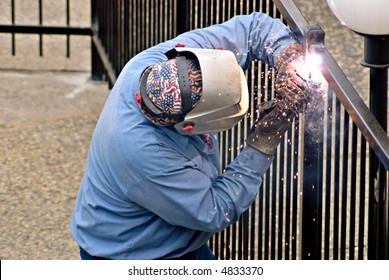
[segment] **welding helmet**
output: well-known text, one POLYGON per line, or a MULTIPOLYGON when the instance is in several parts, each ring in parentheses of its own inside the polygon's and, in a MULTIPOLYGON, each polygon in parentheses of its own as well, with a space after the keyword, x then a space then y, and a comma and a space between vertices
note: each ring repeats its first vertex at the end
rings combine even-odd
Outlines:
MULTIPOLYGON (((169 61, 173 59, 176 66, 179 92, 177 91, 161 101, 160 84, 150 90, 147 89, 148 77, 153 69, 146 70, 141 79, 140 91, 142 112, 154 122, 165 120, 162 125, 173 125, 180 134, 189 135, 201 134, 226 130, 231 128, 241 120, 248 110, 249 101, 247 83, 245 76, 235 56, 231 51, 223 50, 176 47, 165 53, 169 61), (201 74, 201 81, 200 92, 193 92, 191 85, 192 79, 190 79, 188 74, 189 64, 193 64, 193 60, 197 61, 201 74), (166 99, 170 102, 170 107, 164 106, 166 99), (179 112, 175 112, 175 103, 178 103, 179 112), (177 100, 174 96, 178 92, 180 96, 177 100)), ((158 68, 162 76, 167 73, 162 68, 158 68)))

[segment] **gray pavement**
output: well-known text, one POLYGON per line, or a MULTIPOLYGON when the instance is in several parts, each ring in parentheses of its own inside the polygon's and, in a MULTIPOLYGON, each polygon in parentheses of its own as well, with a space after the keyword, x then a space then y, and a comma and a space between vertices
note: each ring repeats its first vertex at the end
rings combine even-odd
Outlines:
POLYGON ((0 113, 1 117, 0 132, 0 223, 2 227, 0 238, 0 259, 78 259, 77 248, 71 237, 69 227, 71 211, 84 170, 89 141, 102 106, 108 93, 108 85, 90 81, 88 72, 21 72, 0 71, 0 113))
MULTIPOLYGON (((71 236, 69 227, 71 214, 80 181, 83 175, 90 138, 102 107, 109 92, 107 84, 90 81, 90 58, 89 39, 72 37, 72 57, 65 58, 64 39, 44 36, 45 46, 45 57, 38 57, 37 36, 31 35, 21 35, 16 38, 19 46, 16 57, 10 56, 10 48, 0 48, 0 222, 1 226, 0 243, 0 259, 78 259, 78 249, 71 236)), ((367 97, 368 71, 358 64, 363 55, 363 39, 340 24, 329 11, 324 0, 295 0, 309 22, 320 24, 326 33, 326 45, 351 81, 360 93, 367 97)), ((2 45, 10 46, 10 35, 0 35, 2 45)), ((82 21, 78 11, 78 17, 80 24, 88 21, 88 12, 82 21)), ((0 8, 4 8, 4 1, 1 1, 0 8)), ((0 20, 4 19, 0 12, 0 20)), ((76 11, 82 10, 78 7, 76 11)))

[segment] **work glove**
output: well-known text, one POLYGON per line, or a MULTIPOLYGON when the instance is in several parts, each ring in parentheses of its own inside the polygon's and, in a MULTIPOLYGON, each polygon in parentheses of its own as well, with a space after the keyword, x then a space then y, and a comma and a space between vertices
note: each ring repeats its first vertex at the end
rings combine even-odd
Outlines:
POLYGON ((297 44, 293 44, 284 48, 278 57, 276 64, 277 74, 275 84, 276 98, 280 100, 283 104, 285 106, 291 109, 296 115, 304 112, 308 104, 315 98, 317 98, 317 92, 321 85, 311 80, 310 76, 310 72, 305 61, 305 57, 301 45, 297 44))
POLYGON ((320 84, 313 82, 310 78, 309 70, 305 62, 304 54, 300 45, 293 44, 284 48, 277 60, 276 67, 278 71, 275 83, 276 99, 262 103, 257 107, 259 116, 252 128, 251 132, 246 140, 247 144, 257 150, 269 155, 274 154, 285 132, 290 128, 294 118, 304 112, 313 99, 321 98, 320 84))
POLYGON ((270 155, 274 154, 285 132, 291 127, 295 114, 291 109, 287 107, 277 100, 270 100, 262 103, 257 107, 259 115, 251 129, 250 133, 246 140, 246 143, 253 148, 266 154, 270 155))

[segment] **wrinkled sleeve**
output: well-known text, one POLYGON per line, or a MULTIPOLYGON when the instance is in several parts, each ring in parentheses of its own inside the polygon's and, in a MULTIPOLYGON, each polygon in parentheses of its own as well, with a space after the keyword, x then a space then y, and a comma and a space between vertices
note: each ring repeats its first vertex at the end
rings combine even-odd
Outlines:
POLYGON ((275 65, 277 57, 284 47, 297 42, 290 29, 278 19, 274 19, 266 14, 258 12, 255 12, 249 15, 239 15, 223 23, 210 26, 205 28, 197 29, 184 33, 173 39, 157 45, 139 54, 136 58, 137 61, 147 61, 149 65, 156 63, 162 59, 166 59, 164 53, 175 46, 177 43, 183 44, 187 47, 214 49, 222 48, 234 52, 239 63, 243 69, 247 69, 251 61, 260 60, 272 66, 275 65))
POLYGON ((274 159, 247 146, 228 166, 224 172, 213 181, 190 161, 181 163, 179 158, 176 159, 177 164, 169 170, 164 170, 146 178, 131 188, 130 193, 131 199, 135 202, 158 215, 170 224, 207 232, 219 232, 238 220, 241 214, 253 203, 262 181, 262 177, 274 159))

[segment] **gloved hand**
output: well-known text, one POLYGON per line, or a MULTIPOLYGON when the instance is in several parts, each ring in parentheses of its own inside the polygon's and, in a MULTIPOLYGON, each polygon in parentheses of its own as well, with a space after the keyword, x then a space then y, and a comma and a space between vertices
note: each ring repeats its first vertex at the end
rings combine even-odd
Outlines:
POLYGON ((310 79, 310 71, 305 62, 304 54, 300 45, 293 44, 284 48, 277 60, 276 67, 278 71, 275 83, 276 99, 262 103, 258 106, 259 116, 252 128, 251 132, 246 140, 247 144, 257 150, 270 155, 274 154, 285 132, 290 128, 294 118, 300 113, 304 113, 306 108, 310 103, 314 104, 322 98, 321 91, 321 84, 315 82, 310 79))
POLYGON ((257 108, 259 113, 259 116, 252 127, 249 135, 246 140, 246 143, 253 148, 266 154, 270 155, 274 154, 284 134, 290 127, 294 117, 295 117, 295 113, 276 99, 261 103, 257 108))
POLYGON ((277 59, 276 67, 278 71, 275 83, 276 97, 287 107, 294 111, 296 115, 303 112, 308 104, 313 98, 317 98, 317 93, 320 85, 310 79, 310 72, 305 61, 305 57, 301 45, 297 44, 293 44, 284 48, 277 59))

